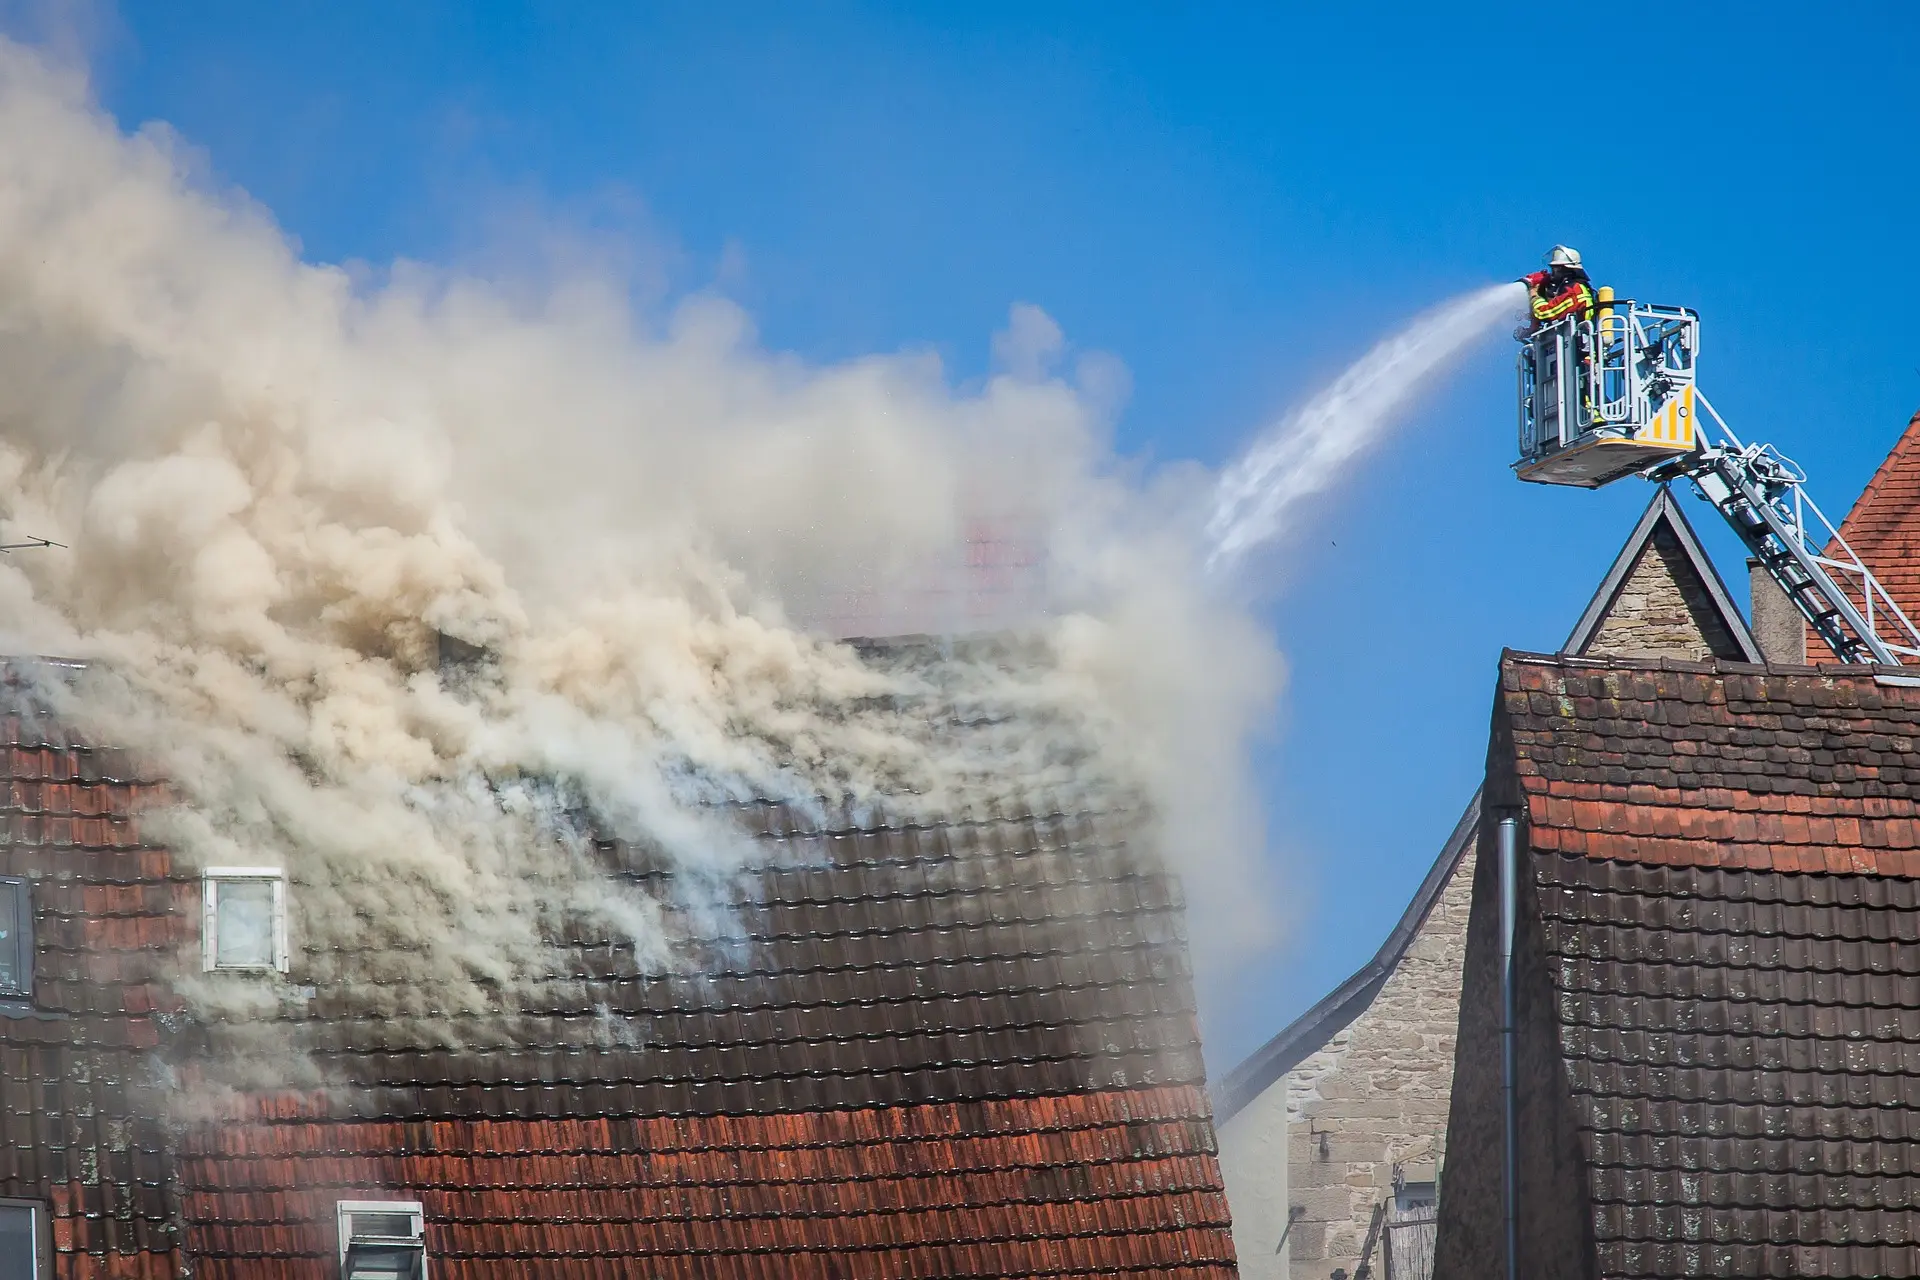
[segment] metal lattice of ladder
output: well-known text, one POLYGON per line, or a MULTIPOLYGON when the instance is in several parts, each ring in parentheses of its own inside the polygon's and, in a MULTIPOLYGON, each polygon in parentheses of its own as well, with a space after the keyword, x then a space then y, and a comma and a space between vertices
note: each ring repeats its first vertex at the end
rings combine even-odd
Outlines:
POLYGON ((1897 665, 1920 658, 1920 631, 1805 490, 1805 473, 1769 445, 1745 445, 1701 394, 1697 397, 1701 415, 1719 427, 1720 441, 1651 469, 1647 477, 1659 481, 1687 477, 1700 495, 1720 512, 1748 549, 1801 612, 1832 653, 1844 662, 1897 665))

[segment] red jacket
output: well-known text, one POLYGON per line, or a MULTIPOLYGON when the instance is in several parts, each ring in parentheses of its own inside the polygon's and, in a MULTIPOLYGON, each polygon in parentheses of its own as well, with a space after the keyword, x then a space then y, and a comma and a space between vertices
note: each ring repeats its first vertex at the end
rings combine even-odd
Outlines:
POLYGON ((1595 306, 1595 295, 1587 275, 1582 269, 1545 269, 1524 277, 1530 293, 1532 315, 1537 323, 1550 324, 1570 314, 1586 315, 1595 306))

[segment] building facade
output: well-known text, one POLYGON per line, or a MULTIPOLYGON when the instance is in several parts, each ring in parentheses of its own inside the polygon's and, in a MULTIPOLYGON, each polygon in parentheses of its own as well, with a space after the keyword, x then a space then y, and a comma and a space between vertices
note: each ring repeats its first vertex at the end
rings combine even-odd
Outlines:
MULTIPOLYGON (((1919 687, 1910 669, 1837 665, 1769 582, 1754 584, 1766 665, 1508 654, 1501 664, 1483 791, 1487 805, 1469 930, 1436 1275, 1451 1278, 1518 1272, 1529 1277, 1902 1276, 1920 1275, 1920 1171, 1911 1155, 1920 1105, 1920 844, 1919 687), (1510 940, 1499 907, 1500 817, 1510 823, 1517 896, 1510 940), (1510 1095, 1499 1058, 1504 1008, 1511 1006, 1515 1053, 1510 1095)), ((1920 415, 1915 415, 1840 530, 1909 617, 1920 607, 1920 415)))
MULTIPOLYGON (((1475 795, 1394 931, 1371 962, 1222 1079, 1216 1090, 1222 1156, 1244 1276, 1284 1280, 1375 1277, 1421 1280, 1430 1273, 1437 1230, 1436 1201, 1443 1200, 1462 976, 1477 865, 1481 799, 1475 795)), ((1659 658, 1760 660, 1758 644, 1677 503, 1660 487, 1627 539, 1562 649, 1569 654, 1659 658)))

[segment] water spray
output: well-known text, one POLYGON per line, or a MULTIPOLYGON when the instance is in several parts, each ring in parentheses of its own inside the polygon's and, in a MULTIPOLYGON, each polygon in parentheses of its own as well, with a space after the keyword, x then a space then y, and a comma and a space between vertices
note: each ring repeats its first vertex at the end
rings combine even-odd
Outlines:
POLYGON ((1372 349, 1321 392, 1264 434, 1220 478, 1206 532, 1208 570, 1219 577, 1231 572, 1253 550, 1284 533, 1301 501, 1327 489, 1360 455, 1398 423, 1415 395, 1493 328, 1523 311, 1525 285, 1513 282, 1486 287, 1429 310, 1372 349))

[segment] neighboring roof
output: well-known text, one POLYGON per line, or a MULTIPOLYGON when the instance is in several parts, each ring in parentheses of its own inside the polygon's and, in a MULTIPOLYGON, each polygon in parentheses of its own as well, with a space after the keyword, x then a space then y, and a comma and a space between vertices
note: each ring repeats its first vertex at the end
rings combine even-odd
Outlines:
MULTIPOLYGON (((1702 603, 1680 626, 1720 656, 1762 661, 1752 632, 1668 488, 1658 487, 1567 641, 1563 653, 1585 654, 1621 610, 1623 595, 1650 567, 1669 573, 1688 602, 1702 603)), ((1226 1121, 1319 1049, 1369 1007, 1416 936, 1442 890, 1475 840, 1480 808, 1478 790, 1404 913, 1374 958, 1221 1079, 1213 1092, 1217 1119, 1226 1121)))
POLYGON ((1585 656, 1603 635, 1606 626, 1620 608, 1626 587, 1651 558, 1672 575, 1692 616, 1684 621, 1698 632, 1704 649, 1714 657, 1755 662, 1764 662, 1759 644, 1667 485, 1659 486, 1561 651, 1585 656))
MULTIPOLYGON (((1920 619, 1920 413, 1914 415, 1843 521, 1839 533, 1899 605, 1911 618, 1920 619)), ((1809 627, 1807 641, 1809 653, 1814 660, 1832 660, 1832 653, 1809 627)))
MULTIPOLYGON (((1129 843, 1129 817, 1039 805, 965 821, 913 823, 843 816, 817 822, 782 804, 740 809, 766 854, 733 903, 741 935, 706 971, 654 971, 609 938, 574 938, 573 976, 508 1024, 469 1019, 431 1036, 339 1004, 326 989, 284 1002, 284 1030, 323 1069, 328 1088, 236 1095, 200 1119, 169 1114, 167 1086, 253 1041, 193 1019, 162 979, 198 928, 198 881, 140 834, 133 812, 149 785, 121 754, 66 745, 57 723, 29 711, 5 719, 5 871, 38 877, 39 1017, 0 1019, 0 1194, 50 1201, 61 1275, 248 1277, 333 1275, 333 1204, 370 1193, 423 1201, 434 1275, 449 1280, 508 1274, 857 1277, 1139 1274, 1226 1278, 1234 1259, 1204 1081, 1177 886, 1129 843)), ((304 982, 296 925, 291 994, 304 982)))
MULTIPOLYGON (((1598 1274, 1621 1277, 1701 1275, 1920 1276, 1920 932, 1920 692, 1909 675, 1858 667, 1768 669, 1739 664, 1607 663, 1509 653, 1504 659, 1487 787, 1490 805, 1519 802, 1527 817, 1544 970, 1554 998, 1533 1006, 1551 1020, 1576 1127, 1598 1274)), ((1469 955, 1469 974, 1497 971, 1469 955)))
POLYGON ((1221 1079, 1213 1091, 1216 1121, 1224 1123, 1329 1041, 1369 1007, 1409 947, 1466 853, 1472 848, 1479 822, 1481 795, 1477 791, 1402 916, 1371 960, 1221 1079))
POLYGON ((1650 863, 1737 867, 1756 871, 1831 872, 1920 875, 1920 807, 1913 798, 1920 779, 1920 690, 1904 669, 1849 666, 1759 668, 1745 664, 1637 663, 1509 654, 1502 663, 1503 710, 1509 721, 1536 848, 1650 863))
POLYGON ((1920 413, 1915 414, 1844 520, 1839 532, 1909 615, 1920 616, 1920 413))

